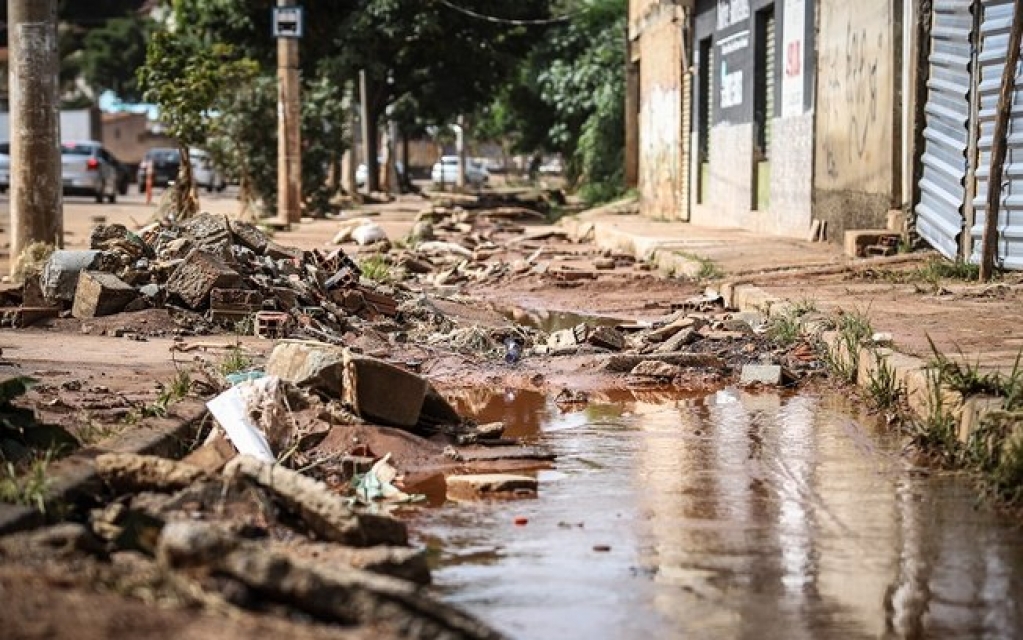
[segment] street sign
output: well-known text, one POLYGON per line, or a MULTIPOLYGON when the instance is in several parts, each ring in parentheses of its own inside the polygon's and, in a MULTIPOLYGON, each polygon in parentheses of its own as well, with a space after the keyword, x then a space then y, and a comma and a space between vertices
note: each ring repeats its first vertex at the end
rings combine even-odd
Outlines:
POLYGON ((303 8, 299 6, 279 6, 273 8, 272 30, 274 38, 301 38, 303 34, 303 8))

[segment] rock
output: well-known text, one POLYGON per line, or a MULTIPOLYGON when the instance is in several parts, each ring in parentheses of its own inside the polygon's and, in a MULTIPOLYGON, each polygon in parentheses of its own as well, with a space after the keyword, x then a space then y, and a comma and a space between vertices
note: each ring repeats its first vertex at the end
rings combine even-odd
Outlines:
POLYGON ((475 430, 478 439, 486 440, 491 439, 498 439, 503 435, 505 428, 504 422, 491 422, 478 425, 475 430))
POLYGON ((606 257, 596 259, 593 264, 595 269, 600 270, 613 270, 616 266, 616 262, 614 258, 606 257))
POLYGON ((428 390, 428 384, 423 378, 382 361, 345 351, 344 380, 342 387, 342 398, 355 414, 369 421, 385 425, 411 429, 418 424, 428 390))
POLYGON ((224 476, 231 479, 243 478, 269 491, 287 510, 300 517, 314 534, 322 539, 362 547, 382 544, 407 545, 407 531, 404 523, 386 516, 378 516, 353 512, 342 497, 325 484, 279 465, 260 461, 250 456, 241 456, 228 463, 224 469, 224 476))
POLYGON ((360 246, 364 246, 388 240, 386 233, 381 226, 372 222, 370 222, 359 226, 354 229, 351 234, 352 239, 360 246))
POLYGON ((304 258, 304 251, 298 248, 285 246, 273 241, 268 241, 264 248, 264 254, 274 260, 286 260, 296 264, 301 263, 304 258))
POLYGON ((749 364, 743 366, 741 373, 740 384, 743 385, 758 384, 767 385, 778 385, 782 384, 784 378, 783 370, 780 365, 771 365, 749 364))
POLYGON ((136 290, 112 274, 98 271, 81 271, 75 293, 72 310, 72 315, 76 318, 90 318, 109 315, 120 312, 133 300, 138 296, 136 290))
POLYGON ((586 340, 587 343, 600 348, 616 351, 621 351, 625 345, 625 337, 621 332, 611 327, 602 326, 596 327, 587 331, 586 340))
POLYGON ((573 347, 577 345, 576 335, 573 329, 563 329, 558 331, 551 333, 547 341, 547 347, 555 350, 573 347))
POLYGON ((608 356, 603 366, 604 370, 612 372, 628 372, 643 361, 657 361, 684 367, 717 368, 722 368, 724 363, 720 358, 712 354, 681 352, 646 354, 642 355, 636 354, 613 354, 608 356))
POLYGON ((187 258, 179 264, 167 281, 166 288, 168 295, 179 300, 191 309, 198 310, 207 307, 210 292, 215 288, 229 289, 240 288, 242 284, 241 275, 226 265, 222 259, 212 253, 196 249, 189 253, 187 258))
POLYGON ((477 474, 473 475, 454 475, 446 477, 447 495, 450 499, 462 500, 495 497, 535 497, 538 485, 537 481, 534 477, 506 474, 477 474))
POLYGON ((435 236, 433 225, 427 220, 421 220, 415 223, 410 233, 410 239, 415 245, 421 242, 433 240, 435 236))
POLYGON ((409 581, 421 585, 431 584, 431 577, 425 550, 404 547, 384 546, 357 548, 325 543, 310 543, 296 547, 289 545, 281 549, 293 557, 313 558, 322 566, 326 564, 336 567, 349 567, 359 570, 409 581))
POLYGON ((144 491, 176 491, 184 488, 201 478, 204 474, 203 470, 186 463, 150 455, 141 455, 126 453, 100 454, 95 461, 97 473, 109 486, 120 494, 144 491))
POLYGON ((156 558, 163 567, 177 568, 216 564, 229 552, 238 546, 240 541, 226 530, 211 523, 183 521, 170 521, 163 527, 156 548, 156 558))
POLYGON ((462 422, 461 417, 454 408, 428 381, 427 390, 417 423, 417 427, 435 427, 441 425, 456 425, 462 422))
POLYGON ((664 362, 654 361, 649 360, 638 363, 631 371, 631 375, 663 379, 673 379, 679 376, 682 371, 681 367, 664 362))
POLYGON ((41 292, 47 301, 52 303, 73 301, 80 274, 83 270, 98 268, 101 258, 101 252, 97 250, 55 250, 43 268, 40 279, 41 292))
POLYGON ((271 353, 264 368, 266 373, 292 382, 298 386, 321 391, 335 398, 341 398, 344 367, 344 349, 323 343, 286 341, 278 343, 271 353))

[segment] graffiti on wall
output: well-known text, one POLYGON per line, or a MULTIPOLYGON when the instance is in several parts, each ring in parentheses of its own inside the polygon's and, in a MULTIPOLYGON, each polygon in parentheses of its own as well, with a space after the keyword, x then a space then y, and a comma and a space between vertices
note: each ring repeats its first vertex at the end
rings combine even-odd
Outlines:
POLYGON ((851 6, 840 0, 830 0, 824 3, 831 6, 821 12, 818 118, 816 137, 818 147, 816 181, 818 187, 885 194, 891 188, 893 129, 892 54, 890 4, 879 0, 864 0, 851 6))

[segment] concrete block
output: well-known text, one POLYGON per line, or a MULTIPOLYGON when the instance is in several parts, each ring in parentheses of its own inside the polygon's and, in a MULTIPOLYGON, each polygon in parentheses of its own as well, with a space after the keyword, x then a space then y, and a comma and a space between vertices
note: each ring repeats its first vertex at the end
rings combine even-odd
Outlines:
POLYGON ((699 334, 694 328, 683 328, 659 345, 656 351, 662 353, 674 352, 678 351, 684 346, 691 344, 699 339, 699 334))
POLYGON ((844 237, 844 251, 847 256, 852 257, 863 257, 867 255, 868 247, 879 245, 891 244, 898 245, 900 235, 887 230, 873 229, 847 230, 844 237))
POLYGON ((44 266, 40 279, 40 286, 44 298, 51 303, 73 301, 80 273, 84 270, 97 268, 101 259, 101 252, 97 250, 55 250, 44 266))
POLYGON ((274 260, 289 260, 296 263, 301 262, 304 258, 304 251, 294 247, 288 247, 272 241, 268 241, 264 249, 265 256, 266 255, 274 260))
POLYGON ((242 284, 241 276, 216 255, 206 251, 195 249, 189 253, 187 257, 172 273, 166 285, 168 295, 179 300, 191 309, 204 309, 208 304, 211 291, 216 288, 226 289, 239 288, 242 284))
POLYGON ((225 215, 220 215, 203 212, 185 221, 182 225, 182 232, 192 240, 193 247, 224 257, 228 256, 234 239, 228 219, 225 215))
POLYGON ((525 476, 506 474, 478 474, 474 475, 455 475, 446 477, 447 494, 448 498, 466 500, 493 497, 535 497, 538 485, 536 478, 525 476))
POLYGON ((230 220, 229 227, 234 236, 235 242, 259 254, 263 254, 269 241, 265 233, 253 224, 237 220, 230 220))
POLYGON ((423 378, 379 360, 354 354, 346 350, 345 355, 342 397, 355 413, 366 420, 389 426, 411 428, 417 425, 428 390, 428 383, 423 378))
POLYGON ((227 289, 213 288, 210 293, 210 311, 211 319, 215 322, 235 322, 255 313, 262 309, 263 296, 259 291, 242 289, 227 289))
POLYGON ((892 232, 901 235, 905 233, 907 229, 908 218, 907 213, 901 210, 895 209, 889 211, 887 215, 887 229, 892 232))
POLYGON ((344 349, 330 345, 310 342, 280 342, 275 346, 268 359, 264 369, 267 374, 276 376, 300 386, 315 389, 337 398, 341 398, 344 364, 344 349))
POLYGON ((783 381, 783 368, 779 365, 744 365, 741 372, 740 385, 758 384, 767 385, 780 385, 783 381))
POLYGON ((90 318, 109 315, 120 312, 138 296, 135 289, 110 273, 94 271, 81 271, 79 277, 72 308, 72 315, 77 318, 90 318))
POLYGON ((596 327, 589 330, 586 336, 586 342, 594 346, 605 349, 616 351, 621 351, 625 345, 625 337, 621 332, 611 327, 596 327))

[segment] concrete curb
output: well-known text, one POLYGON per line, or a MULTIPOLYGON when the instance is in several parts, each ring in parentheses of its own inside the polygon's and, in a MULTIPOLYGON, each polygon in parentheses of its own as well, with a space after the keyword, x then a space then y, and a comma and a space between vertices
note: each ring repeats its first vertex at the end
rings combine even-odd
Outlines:
POLYGON ((131 428, 96 445, 85 447, 54 463, 47 471, 54 481, 48 488, 45 514, 33 508, 0 502, 0 536, 45 525, 49 519, 58 516, 65 506, 77 500, 90 499, 100 494, 103 488, 95 470, 94 459, 101 454, 113 452, 158 455, 172 458, 183 452, 197 436, 206 412, 205 402, 198 399, 186 399, 171 406, 167 417, 147 419, 137 427, 131 428))
MULTIPOLYGON (((679 253, 669 240, 634 234, 610 222, 565 218, 561 223, 573 239, 593 241, 600 248, 629 253, 637 259, 650 262, 662 273, 678 276, 697 277, 704 264, 679 253)), ((865 389, 880 367, 888 367, 895 379, 905 390, 910 409, 920 418, 925 418, 931 409, 929 385, 926 372, 928 361, 877 346, 860 347, 855 383, 865 389)), ((726 306, 741 311, 756 311, 769 317, 786 313, 794 303, 770 294, 754 284, 735 279, 721 284, 720 291, 726 306)), ((987 397, 972 397, 964 400, 956 392, 943 392, 944 407, 956 417, 958 439, 965 443, 980 425, 985 414, 1003 409, 1002 404, 998 399, 987 397)), ((834 273, 848 268, 844 266, 827 266, 807 269, 807 275, 834 273)), ((907 261, 918 257, 894 256, 869 261, 884 264, 907 261)), ((836 335, 821 337, 833 349, 841 349, 836 335)), ((806 322, 803 329, 808 333, 820 334, 812 322, 806 322)))

